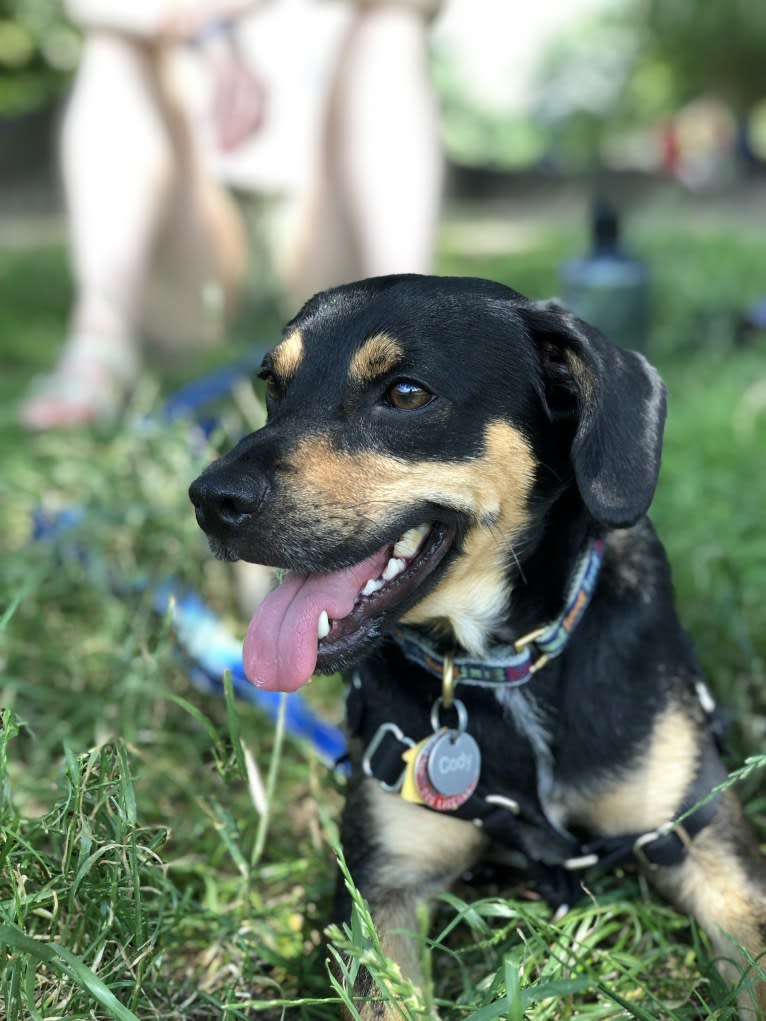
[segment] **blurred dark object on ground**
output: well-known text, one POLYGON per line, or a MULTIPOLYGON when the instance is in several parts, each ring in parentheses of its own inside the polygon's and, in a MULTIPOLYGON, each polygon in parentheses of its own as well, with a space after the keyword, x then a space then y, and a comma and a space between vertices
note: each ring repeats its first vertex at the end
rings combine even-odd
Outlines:
POLYGON ((564 303, 581 318, 594 325, 609 339, 625 347, 645 351, 649 329, 649 280, 648 269, 645 263, 629 254, 621 243, 619 215, 616 206, 603 197, 596 197, 591 208, 591 250, 586 256, 567 260, 559 267, 564 303))

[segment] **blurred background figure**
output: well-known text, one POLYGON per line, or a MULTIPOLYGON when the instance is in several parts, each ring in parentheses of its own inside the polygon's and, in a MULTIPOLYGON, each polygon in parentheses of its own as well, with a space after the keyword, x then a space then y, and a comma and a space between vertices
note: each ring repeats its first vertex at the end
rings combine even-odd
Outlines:
POLYGON ((331 5, 309 0, 284 0, 263 6, 251 0, 69 0, 68 13, 84 34, 81 58, 61 129, 61 160, 75 289, 69 329, 53 372, 36 380, 20 408, 21 423, 33 429, 79 425, 111 418, 117 414, 138 373, 142 338, 164 347, 215 342, 242 289, 248 258, 248 240, 241 212, 227 188, 278 196, 284 208, 274 255, 278 281, 291 310, 318 289, 356 277, 398 271, 430 271, 442 191, 442 164, 437 115, 426 66, 426 35, 439 0, 331 5))
POLYGON ((403 271, 425 273, 433 271, 435 240, 441 205, 443 169, 439 121, 427 64, 427 27, 439 8, 439 0, 416 0, 388 3, 360 0, 340 47, 331 80, 318 154, 317 170, 306 193, 304 210, 298 217, 297 243, 286 275, 293 305, 326 286, 362 277, 403 271))

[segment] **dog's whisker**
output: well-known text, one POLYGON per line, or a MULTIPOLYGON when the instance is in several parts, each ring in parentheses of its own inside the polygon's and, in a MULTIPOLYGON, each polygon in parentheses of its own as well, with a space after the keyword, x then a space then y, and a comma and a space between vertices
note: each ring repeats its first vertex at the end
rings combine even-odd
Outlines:
POLYGON ((512 544, 509 548, 510 552, 520 576, 522 582, 527 583, 527 579, 520 561, 518 553, 515 547, 512 544))

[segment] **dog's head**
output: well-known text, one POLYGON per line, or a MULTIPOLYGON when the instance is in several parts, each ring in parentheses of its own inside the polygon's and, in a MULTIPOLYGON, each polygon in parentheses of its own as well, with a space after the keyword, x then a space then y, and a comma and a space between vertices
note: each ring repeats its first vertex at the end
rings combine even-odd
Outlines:
POLYGON ((244 646, 247 674, 264 686, 291 690, 306 682, 314 671, 332 671, 359 658, 395 620, 450 628, 461 646, 479 653, 507 609, 514 563, 556 499, 575 493, 578 512, 609 528, 629 526, 647 511, 657 480, 665 409, 664 386, 642 356, 617 348, 555 303, 535 303, 501 285, 475 279, 401 275, 350 284, 315 296, 285 329, 282 340, 263 361, 269 422, 208 468, 189 490, 199 520, 217 556, 282 567, 290 573, 257 611, 244 646))

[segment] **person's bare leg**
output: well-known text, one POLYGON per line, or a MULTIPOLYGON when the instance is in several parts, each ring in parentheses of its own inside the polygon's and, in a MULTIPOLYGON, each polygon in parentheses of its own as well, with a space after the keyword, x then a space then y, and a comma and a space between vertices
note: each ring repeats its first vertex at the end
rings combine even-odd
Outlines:
MULTIPOLYGON (((426 52, 427 17, 417 10, 392 3, 357 9, 343 45, 330 92, 315 180, 299 216, 298 239, 283 275, 291 313, 317 291, 355 278, 398 272, 431 272, 442 194, 443 164, 436 107, 428 75, 426 52)), ((240 603, 251 612, 265 596, 268 575, 238 563, 240 603)))
POLYGON ((360 275, 368 276, 396 272, 428 272, 432 269, 435 237, 440 212, 443 166, 436 106, 429 78, 427 59, 427 20, 417 9, 407 5, 383 4, 361 8, 353 24, 341 59, 329 130, 334 148, 338 181, 345 195, 359 258, 360 275))
POLYGON ((329 96, 316 177, 300 230, 289 281, 290 297, 296 305, 316 291, 352 278, 395 272, 427 272, 432 271, 435 239, 441 206, 443 166, 436 105, 428 74, 426 47, 428 20, 415 6, 381 3, 357 8, 342 48, 329 96))
POLYGON ((206 284, 216 280, 220 260, 226 261, 225 276, 234 278, 244 259, 244 240, 240 224, 217 183, 203 180, 204 169, 189 120, 169 86, 167 50, 117 33, 93 32, 86 38, 81 63, 62 126, 61 163, 67 207, 75 294, 68 337, 53 373, 39 381, 19 411, 22 423, 33 429, 93 422, 119 409, 122 397, 137 373, 140 328, 146 326, 147 282, 156 282, 158 260, 174 270, 161 278, 164 309, 178 307, 188 311, 189 341, 203 321, 198 311, 206 284))
POLYGON ((33 428, 78 424, 102 417, 135 375, 138 357, 135 327, 147 265, 172 172, 172 153, 157 103, 156 50, 115 34, 92 33, 85 40, 80 66, 62 126, 61 165, 67 208, 75 295, 67 339, 54 372, 46 378, 21 408, 21 422, 33 428))
POLYGON ((62 130, 61 159, 69 218, 71 252, 77 293, 72 315, 72 333, 104 335, 132 347, 148 265, 174 172, 174 154, 162 110, 158 66, 161 56, 159 49, 118 35, 96 34, 87 39, 78 76, 62 130))
POLYGON ((211 136, 209 86, 202 57, 198 62, 173 50, 160 67, 161 111, 171 144, 173 160, 173 182, 167 193, 152 255, 152 269, 144 290, 140 323, 144 336, 155 344, 170 349, 219 341, 224 333, 227 314, 232 312, 240 295, 248 257, 248 243, 243 216, 234 199, 220 181, 214 159, 212 136, 203 141, 203 121, 206 135, 211 136))

